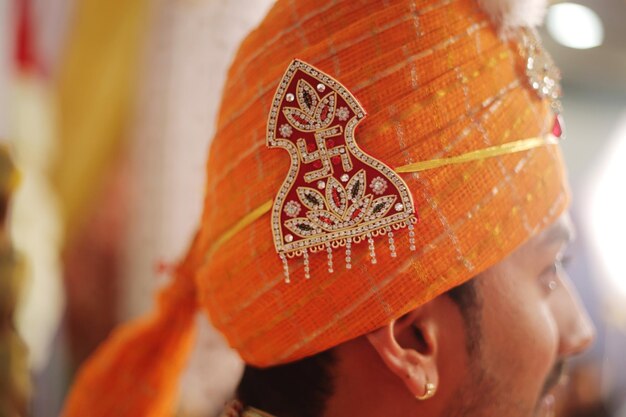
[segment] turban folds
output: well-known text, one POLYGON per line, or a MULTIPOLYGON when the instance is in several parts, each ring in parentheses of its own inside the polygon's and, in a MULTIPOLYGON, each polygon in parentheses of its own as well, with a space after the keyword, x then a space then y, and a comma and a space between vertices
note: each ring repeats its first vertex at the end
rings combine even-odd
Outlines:
POLYGON ((552 144, 401 175, 411 193, 419 220, 415 227, 415 252, 408 251, 408 230, 399 230, 395 236, 398 257, 391 257, 385 239, 376 242, 377 265, 370 264, 367 243, 352 245, 352 269, 345 269, 341 257, 336 255, 334 273, 328 273, 325 253, 310 254, 310 279, 305 281, 302 259, 290 261, 291 284, 283 282, 283 267, 274 247, 269 215, 258 208, 274 197, 289 171, 290 157, 284 150, 265 147, 266 122, 275 91, 286 68, 294 58, 303 60, 339 80, 359 101, 368 114, 354 132, 359 148, 392 168, 459 155, 549 133, 553 127, 554 116, 550 101, 539 97, 531 87, 517 41, 504 41, 475 0, 385 1, 278 1, 260 25, 244 41, 228 73, 215 136, 209 153, 204 211, 198 232, 171 285, 162 291, 158 310, 148 318, 121 328, 89 361, 81 371, 66 408, 66 415, 169 415, 174 399, 176 376, 183 364, 193 337, 193 313, 200 308, 249 365, 268 366, 289 362, 324 350, 382 326, 494 265, 554 220, 568 206, 569 196, 559 147, 552 144), (234 227, 253 212, 257 215, 241 229, 234 227))

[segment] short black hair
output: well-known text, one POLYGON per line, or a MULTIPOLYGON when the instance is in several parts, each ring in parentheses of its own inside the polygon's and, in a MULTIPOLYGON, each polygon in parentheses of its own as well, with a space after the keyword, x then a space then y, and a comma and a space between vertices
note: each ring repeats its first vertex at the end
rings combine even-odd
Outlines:
POLYGON ((474 278, 469 280, 462 284, 449 290, 445 295, 449 296, 458 306, 464 321, 466 332, 466 349, 470 356, 474 355, 480 347, 481 334, 480 319, 482 300, 479 293, 478 286, 478 280, 474 278))
MULTIPOLYGON (((261 369, 247 364, 236 392, 237 398, 244 404, 264 411, 279 417, 319 417, 323 414, 328 398, 334 393, 334 384, 333 371, 335 360, 333 348, 303 359, 286 364, 261 369)), ((474 278, 461 285, 454 288, 446 293, 459 307, 462 314, 468 330, 467 345, 468 352, 474 352, 479 347, 479 327, 477 323, 479 313, 476 307, 480 304, 480 300, 474 278)))
POLYGON ((244 405, 254 407, 279 417, 318 417, 322 415, 327 400, 333 392, 333 381, 332 372, 335 359, 332 348, 306 358, 286 364, 265 368, 258 368, 247 364, 236 392, 238 398, 244 405))

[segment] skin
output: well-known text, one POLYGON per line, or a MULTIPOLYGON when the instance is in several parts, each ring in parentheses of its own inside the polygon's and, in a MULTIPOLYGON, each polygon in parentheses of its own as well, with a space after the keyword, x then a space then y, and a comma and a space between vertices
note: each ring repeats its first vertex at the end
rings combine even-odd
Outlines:
POLYGON ((553 414, 554 400, 551 391, 561 379, 567 360, 585 350, 594 339, 594 329, 561 264, 566 249, 574 234, 569 215, 564 215, 547 229, 532 238, 501 262, 474 278, 478 302, 468 320, 449 296, 440 296, 387 326, 337 347, 336 352, 338 359, 335 371, 335 392, 328 402, 324 417, 348 416, 425 417, 443 416, 520 417, 549 416, 553 414), (436 395, 426 400, 415 399, 425 394, 427 381, 436 385, 436 395))

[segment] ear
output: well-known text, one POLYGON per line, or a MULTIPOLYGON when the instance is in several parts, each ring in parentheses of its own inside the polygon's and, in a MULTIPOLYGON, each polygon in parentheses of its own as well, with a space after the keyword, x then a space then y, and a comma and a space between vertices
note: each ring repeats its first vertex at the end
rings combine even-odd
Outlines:
POLYGON ((368 334, 367 338, 389 370, 402 381, 413 397, 419 398, 431 394, 426 384, 434 384, 435 390, 439 383, 439 374, 436 361, 438 349, 437 342, 437 331, 435 323, 424 313, 427 308, 421 308, 398 320, 393 321, 387 325, 368 334))

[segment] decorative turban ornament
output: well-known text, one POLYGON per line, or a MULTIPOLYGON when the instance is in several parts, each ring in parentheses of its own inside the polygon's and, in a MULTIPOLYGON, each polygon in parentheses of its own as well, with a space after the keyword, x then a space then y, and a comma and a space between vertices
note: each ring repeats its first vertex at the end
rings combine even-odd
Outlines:
POLYGON ((145 319, 121 327, 82 368, 67 403, 64 416, 170 416, 174 407, 177 379, 193 341, 195 311, 201 308, 246 362, 256 366, 272 366, 312 355, 381 327, 496 264, 532 236, 554 221, 568 205, 569 195, 557 139, 561 136, 558 72, 530 28, 543 13, 543 3, 525 19, 519 11, 538 2, 479 2, 492 13, 491 19, 474 0, 377 1, 278 1, 258 28, 243 43, 230 69, 207 166, 206 194, 201 225, 184 260, 177 267, 171 284, 161 292, 157 311, 145 319))
POLYGON ((272 216, 272 229, 275 246, 283 262, 286 282, 290 282, 286 255, 303 254, 305 277, 310 279, 308 251, 326 250, 328 259, 328 272, 333 273, 332 247, 346 246, 346 268, 351 270, 350 253, 352 243, 367 238, 370 249, 371 263, 376 264, 373 236, 385 232, 389 238, 391 257, 396 256, 392 229, 408 226, 413 230, 414 215, 412 198, 407 186, 398 175, 381 162, 365 154, 355 142, 354 133, 356 127, 365 114, 359 103, 342 85, 325 74, 301 61, 295 60, 289 67, 275 95, 268 122, 267 143, 270 148, 282 148, 288 150, 291 160, 290 170, 273 203, 272 216))

